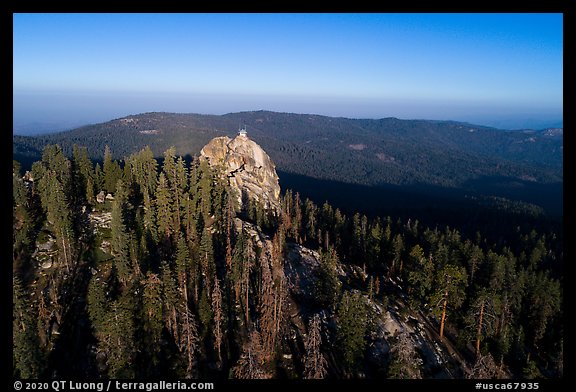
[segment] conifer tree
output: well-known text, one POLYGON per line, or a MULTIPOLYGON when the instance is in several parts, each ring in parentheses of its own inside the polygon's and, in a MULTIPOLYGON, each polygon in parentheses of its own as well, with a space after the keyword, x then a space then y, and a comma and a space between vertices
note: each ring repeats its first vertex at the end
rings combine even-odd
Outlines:
POLYGON ((434 276, 434 263, 431 256, 430 257, 426 257, 423 250, 419 244, 416 244, 411 250, 408 256, 408 261, 410 264, 410 271, 408 274, 408 280, 410 284, 411 292, 417 295, 420 299, 426 301, 430 294, 432 288, 434 276))
POLYGON ((353 371, 364 351, 366 343, 365 336, 367 329, 367 309, 363 298, 360 293, 352 293, 345 291, 337 309, 337 327, 336 340, 342 356, 343 363, 349 371, 353 371))
POLYGON ((90 202, 94 202, 94 173, 93 166, 88 156, 88 152, 86 147, 80 147, 74 144, 73 149, 73 161, 72 161, 75 173, 74 186, 77 190, 76 192, 86 200, 90 202))
POLYGON ((200 264, 200 271, 203 277, 204 277, 204 281, 209 293, 211 293, 212 285, 213 280, 215 275, 216 269, 214 257, 214 251, 213 238, 212 234, 209 229, 204 229, 201 239, 199 252, 200 264))
POLYGON ((172 147, 164 152, 164 159, 163 172, 166 176, 167 186, 170 191, 169 193, 169 197, 171 208, 171 226, 173 232, 179 232, 181 226, 184 202, 184 194, 186 190, 188 182, 187 176, 187 170, 182 157, 175 158, 176 148, 172 147))
POLYGON ((162 286, 162 282, 156 274, 148 272, 145 280, 142 281, 143 288, 142 295, 143 302, 142 313, 142 319, 144 335, 144 347, 147 351, 150 362, 151 370, 157 366, 159 360, 158 355, 160 348, 160 341, 163 325, 162 286))
POLYGON ((55 235, 57 244, 60 250, 59 257, 69 272, 75 261, 76 250, 74 233, 73 228, 73 218, 63 184, 58 179, 55 171, 51 170, 46 170, 38 181, 42 205, 47 214, 47 221, 52 224, 52 229, 55 235))
POLYGON ((22 286, 21 280, 17 277, 13 275, 13 350, 15 375, 20 378, 39 378, 42 372, 43 366, 42 356, 39 347, 38 331, 36 325, 36 316, 33 308, 22 286))
POLYGON ((123 181, 119 179, 117 186, 117 192, 112 206, 111 221, 111 243, 114 259, 114 264, 119 274, 120 281, 124 284, 128 282, 133 270, 130 255, 130 235, 126 226, 124 217, 127 198, 127 192, 123 181))
POLYGON ((435 286, 435 291, 432 295, 431 302, 437 315, 440 316, 440 332, 439 330, 440 340, 444 335, 445 320, 449 310, 449 306, 453 309, 458 309, 463 303, 465 296, 464 290, 467 280, 466 272, 463 267, 456 266, 452 264, 447 264, 437 274, 435 286))
POLYGON ((469 310, 467 319, 469 327, 471 328, 474 334, 476 355, 477 357, 481 355, 480 347, 481 341, 492 334, 494 330, 496 319, 494 304, 495 300, 495 295, 484 289, 478 293, 469 310))
POLYGON ((103 171, 104 182, 103 186, 105 191, 109 193, 116 193, 116 185, 118 181, 122 178, 122 171, 117 161, 112 159, 112 153, 109 147, 106 145, 104 154, 103 171))
POLYGON ((169 332, 173 337, 175 342, 179 342, 178 318, 179 302, 184 302, 182 299, 182 294, 179 290, 176 280, 175 280, 170 266, 165 261, 161 263, 161 267, 162 295, 163 316, 164 324, 169 332))
POLYGON ((320 265, 315 272, 316 279, 314 288, 315 298, 320 305, 332 308, 336 305, 336 301, 340 292, 341 285, 336 268, 337 268, 338 256, 334 248, 329 247, 327 251, 321 253, 320 265))
POLYGON ((177 243, 176 260, 176 272, 178 281, 179 289, 184 297, 186 303, 188 303, 188 277, 189 271, 191 267, 191 262, 189 250, 185 240, 181 235, 177 243))
POLYGON ((172 216, 170 200, 170 192, 166 178, 164 174, 160 172, 156 194, 156 208, 157 218, 156 216, 159 235, 164 239, 170 238, 172 231, 172 227, 171 220, 172 216))
POLYGON ((134 306, 130 291, 126 291, 119 299, 111 303, 104 332, 99 339, 107 356, 108 372, 110 377, 115 378, 133 378, 135 374, 134 360, 136 353, 136 347, 134 341, 135 328, 134 323, 134 306))

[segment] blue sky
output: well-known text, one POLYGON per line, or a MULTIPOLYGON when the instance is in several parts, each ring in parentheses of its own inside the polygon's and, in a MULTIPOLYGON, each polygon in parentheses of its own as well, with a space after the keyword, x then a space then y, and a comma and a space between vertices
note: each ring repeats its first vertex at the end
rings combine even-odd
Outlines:
POLYGON ((460 120, 511 128, 547 126, 562 122, 563 98, 563 20, 561 14, 14 14, 13 84, 15 129, 69 127, 149 111, 190 112, 216 114, 246 110, 269 110, 362 118, 396 117, 460 120))

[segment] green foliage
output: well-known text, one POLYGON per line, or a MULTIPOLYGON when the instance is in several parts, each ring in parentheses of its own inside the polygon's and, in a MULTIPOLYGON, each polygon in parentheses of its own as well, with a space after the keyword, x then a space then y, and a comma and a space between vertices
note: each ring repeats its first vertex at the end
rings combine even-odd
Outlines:
MULTIPOLYGON (((292 306, 302 312, 321 311, 326 317, 321 339, 315 342, 317 355, 320 341, 332 343, 323 347, 331 374, 341 374, 341 363, 348 377, 358 370, 369 371, 362 358, 367 342, 374 334, 368 330, 377 318, 366 305, 366 299, 354 289, 366 290, 373 301, 380 302, 382 295, 393 304, 406 300, 427 318, 431 307, 438 318, 446 301, 448 337, 464 342, 480 337, 482 355, 489 355, 518 377, 526 366, 526 376, 555 372, 562 354, 563 274, 563 233, 553 225, 527 219, 502 236, 488 234, 473 220, 466 231, 400 217, 372 217, 353 212, 344 213, 327 202, 320 206, 294 192, 287 192, 282 201, 283 214, 271 220, 257 204, 251 204, 254 223, 267 226, 259 239, 245 228, 236 232, 237 210, 232 207, 226 180, 204 162, 193 160, 188 166, 173 148, 165 152, 164 166, 159 166, 150 147, 128 157, 123 168, 109 156, 104 171, 87 160, 86 149, 74 147, 69 161, 58 146, 49 146, 31 171, 35 181, 23 181, 17 161, 13 165, 14 269, 27 282, 14 281, 14 353, 15 377, 66 373, 65 365, 55 360, 63 352, 78 352, 76 359, 86 354, 73 343, 84 338, 96 344, 96 364, 79 362, 74 368, 104 377, 169 376, 185 377, 226 376, 232 368, 242 376, 271 374, 286 363, 284 342, 291 329, 292 306), (284 276, 298 242, 321 253, 320 265, 311 277, 314 304, 302 304, 288 293, 294 281, 284 276), (34 255, 36 242, 43 245, 50 238, 56 239, 51 252, 62 262, 41 271, 34 255), (107 212, 111 205, 111 229, 98 230, 96 241, 84 234, 89 226, 86 215, 107 212), (84 205, 93 195, 106 186, 106 177, 117 178, 113 203, 84 205), (353 278, 349 274, 342 285, 337 271, 350 271, 350 263, 365 270, 370 279, 353 278), (38 327, 57 322, 62 335, 40 334, 42 349, 39 344, 38 327), (97 246, 109 240, 114 258, 109 260, 97 246), (33 305, 27 292, 50 299, 46 305, 33 305), (478 318, 483 303, 485 316, 478 318)), ((419 357, 407 344, 402 351, 392 345, 389 377, 419 377, 419 357)))
POLYGON ((408 280, 412 288, 421 300, 426 300, 430 294, 432 287, 435 267, 431 257, 426 257, 423 250, 420 245, 416 244, 411 250, 408 257, 408 261, 410 264, 410 271, 408 280))
POLYGON ((208 282, 212 282, 215 275, 216 269, 214 254, 214 249, 213 236, 209 229, 204 229, 202 234, 199 251, 200 267, 201 272, 205 278, 208 282))
POLYGON ((529 283, 527 303, 530 331, 535 344, 537 344, 543 337, 552 316, 559 312, 561 304, 561 291, 560 282, 551 278, 543 271, 531 276, 529 283))
POLYGON ((115 198, 113 202, 112 210, 111 231, 111 242, 114 259, 114 264, 119 274, 120 280, 125 283, 128 281, 132 272, 132 267, 130 257, 130 235, 125 223, 125 211, 127 200, 127 194, 123 180, 119 180, 117 186, 117 190, 115 198))
POLYGON ((55 235, 57 244, 61 252, 59 253, 60 259, 68 270, 75 260, 75 236, 73 224, 73 209, 70 208, 69 200, 64 185, 59 178, 65 178, 68 176, 67 172, 58 173, 50 168, 44 168, 38 171, 40 175, 38 178, 38 188, 43 209, 45 210, 48 223, 52 225, 52 229, 55 235))
POLYGON ((201 323, 203 327, 204 334, 207 334, 210 330, 212 322, 213 316, 212 308, 211 307, 207 289, 203 288, 201 292, 200 299, 198 307, 198 312, 201 323))
POLYGON ((39 348, 39 342, 38 333, 36 327, 36 315, 28 297, 22 286, 21 280, 14 275, 13 280, 13 354, 15 377, 27 379, 30 378, 39 378, 42 373, 44 364, 41 352, 39 348))
POLYGON ((157 366, 159 360, 158 356, 161 346, 161 335, 163 327, 163 309, 162 282, 159 277, 155 274, 148 272, 145 280, 142 281, 142 298, 143 302, 141 319, 143 320, 144 344, 148 353, 150 362, 149 366, 153 369, 157 366))
POLYGON ((343 363, 349 371, 355 370, 363 354, 366 343, 365 335, 367 331, 367 310, 365 300, 361 294, 357 292, 353 293, 346 291, 343 295, 337 309, 336 317, 338 322, 337 327, 336 337, 340 353, 342 357, 343 363))
POLYGON ((94 202, 94 172, 92 162, 90 161, 86 147, 80 147, 74 144, 73 149, 73 157, 72 164, 74 181, 73 185, 75 189, 74 192, 80 200, 84 199, 90 202, 94 202))
POLYGON ((250 129, 250 137, 258 141, 271 155, 280 170, 318 177, 371 184, 384 183, 404 184, 412 177, 414 183, 429 183, 454 184, 470 177, 470 167, 476 167, 475 174, 487 176, 496 174, 521 175, 520 165, 530 165, 530 174, 538 178, 563 176, 557 169, 562 167, 561 137, 550 137, 538 132, 528 135, 521 131, 503 131, 485 127, 448 121, 404 120, 389 118, 374 120, 358 120, 294 114, 257 111, 214 116, 193 114, 149 113, 80 128, 76 130, 33 138, 14 136, 16 153, 25 153, 40 149, 44 144, 58 143, 71 149, 73 140, 82 140, 88 146, 91 158, 102 158, 105 142, 120 156, 126 156, 149 145, 156 151, 164 151, 173 146, 177 146, 176 153, 181 155, 196 154, 211 138, 222 135, 220 130, 229 130, 229 136, 237 129, 239 122, 245 122, 250 129), (159 130, 159 134, 145 134, 139 133, 151 129, 159 130), (533 143, 524 142, 530 137, 534 139, 533 143), (498 170, 493 169, 500 163, 498 170))
POLYGON ((109 367, 108 373, 111 378, 131 378, 135 376, 134 358, 136 353, 136 349, 134 341, 134 306, 132 297, 128 293, 123 295, 117 300, 111 303, 107 321, 104 327, 104 334, 100 342, 107 354, 107 363, 109 367))
POLYGON ((326 251, 321 253, 320 265, 315 272, 316 279, 314 285, 314 297, 317 303, 321 306, 333 309, 339 296, 341 285, 336 268, 338 261, 338 256, 334 248, 330 248, 326 251))
POLYGON ((542 379, 543 377, 540 371, 534 361, 528 361, 522 372, 523 378, 528 380, 535 379, 542 379))
POLYGON ((88 312, 92 326, 96 332, 98 331, 102 331, 105 323, 109 305, 104 286, 99 277, 96 276, 92 276, 88 288, 88 293, 87 297, 88 303, 88 312))
POLYGON ((116 188, 117 183, 122 177, 122 170, 118 162, 112 158, 112 154, 110 149, 107 144, 105 147, 103 167, 103 175, 104 179, 103 184, 104 190, 109 193, 116 193, 116 188))
POLYGON ((17 161, 13 161, 13 220, 14 224, 13 237, 13 249, 15 260, 21 261, 22 256, 26 257, 27 254, 32 253, 31 245, 33 245, 35 235, 34 230, 39 218, 35 212, 35 204, 37 204, 32 197, 20 174, 20 165, 17 161))
POLYGON ((443 268, 438 271, 434 284, 435 286, 435 290, 431 296, 430 302, 434 309, 436 315, 440 318, 443 308, 443 301, 446 300, 450 309, 458 309, 463 303, 466 297, 465 290, 467 280, 467 276, 464 268, 451 264, 446 264, 443 268))

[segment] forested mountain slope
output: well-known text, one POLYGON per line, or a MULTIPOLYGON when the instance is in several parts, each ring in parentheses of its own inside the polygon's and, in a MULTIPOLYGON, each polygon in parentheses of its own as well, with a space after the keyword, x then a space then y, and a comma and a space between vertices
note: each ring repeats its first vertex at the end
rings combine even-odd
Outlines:
POLYGON ((233 136, 240 125, 246 125, 250 138, 259 143, 271 156, 280 171, 309 178, 372 186, 399 185, 425 189, 459 189, 472 194, 493 195, 522 200, 549 208, 556 206, 556 215, 561 211, 561 194, 563 151, 562 130, 524 131, 507 131, 451 121, 403 120, 392 118, 373 120, 337 118, 314 115, 257 111, 227 114, 221 116, 190 114, 154 113, 140 114, 64 132, 33 138, 14 135, 14 156, 24 164, 39 157, 44 145, 58 143, 69 156, 74 144, 87 147, 90 158, 101 159, 107 144, 116 158, 123 158, 149 145, 156 154, 174 145, 179 155, 197 156, 203 146, 214 137, 224 135, 233 136))
MULTIPOLYGON (((520 225, 501 242, 490 241, 480 231, 470 238, 452 227, 426 227, 417 220, 343 213, 326 202, 322 206, 287 189, 279 196, 271 185, 268 199, 280 209, 268 208, 256 198, 258 181, 244 182, 246 187, 232 188, 229 175, 215 160, 196 159, 188 163, 172 148, 165 151, 161 165, 148 147, 117 161, 107 149, 102 165, 89 161, 87 149, 76 147, 69 159, 58 146, 48 146, 30 172, 23 176, 16 160, 13 169, 13 360, 15 377, 162 378, 494 378, 563 377, 563 238, 560 232, 520 225), (239 201, 234 189, 246 194, 239 201)), ((257 149, 252 146, 252 152, 237 159, 250 163, 257 149)), ((271 172, 274 165, 254 167, 271 172)), ((275 172, 262 177, 276 180, 275 172)))

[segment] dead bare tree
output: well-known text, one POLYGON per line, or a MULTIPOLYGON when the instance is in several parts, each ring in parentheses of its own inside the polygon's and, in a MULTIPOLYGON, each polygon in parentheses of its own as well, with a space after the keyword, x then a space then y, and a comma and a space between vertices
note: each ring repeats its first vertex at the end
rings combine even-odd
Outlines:
POLYGON ((499 368, 496 364, 493 358, 490 354, 485 355, 478 355, 476 361, 474 365, 466 377, 469 379, 498 379, 505 378, 505 374, 499 368))
POLYGON ((177 342, 178 350, 185 355, 186 363, 186 378, 193 378, 193 367, 195 360, 195 356, 198 345, 198 335, 196 322, 193 315, 186 304, 182 303, 181 302, 179 312, 179 320, 178 324, 179 328, 179 339, 177 342))
POLYGON ((264 370, 262 366, 264 362, 263 357, 263 352, 261 338, 259 333, 257 330, 253 330, 250 334, 249 340, 244 345, 241 356, 232 370, 235 378, 242 379, 268 379, 272 377, 272 375, 264 370))
POLYGON ((415 344, 407 331, 403 331, 398 335, 396 343, 393 346, 391 351, 392 359, 389 370, 389 377, 395 379, 422 379, 420 368, 422 360, 416 351, 415 344))
POLYGON ((315 314, 310 320, 308 328, 308 334, 304 343, 306 352, 304 360, 304 373, 303 375, 305 379, 320 379, 324 378, 327 372, 327 362, 320 350, 322 340, 321 337, 321 324, 319 315, 315 314))
POLYGON ((223 324, 222 299, 222 295, 218 278, 215 278, 214 288, 212 294, 212 307, 214 315, 214 331, 215 345, 219 361, 221 361, 221 348, 223 336, 222 326, 223 324))

